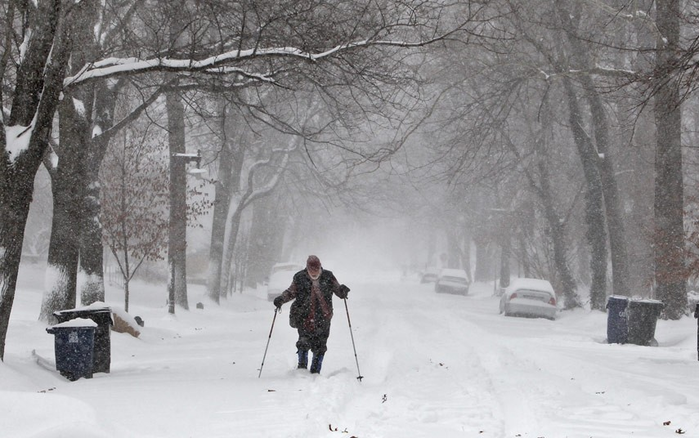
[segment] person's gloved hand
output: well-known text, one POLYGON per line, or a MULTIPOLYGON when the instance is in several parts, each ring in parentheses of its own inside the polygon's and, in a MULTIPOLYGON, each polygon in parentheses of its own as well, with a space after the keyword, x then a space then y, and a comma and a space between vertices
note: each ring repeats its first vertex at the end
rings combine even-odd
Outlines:
POLYGON ((343 299, 344 299, 348 298, 348 294, 350 290, 346 285, 342 284, 341 286, 340 284, 339 292, 338 296, 343 299))
POLYGON ((278 308, 282 308, 281 307, 283 303, 283 300, 281 295, 277 297, 273 300, 273 304, 278 308))

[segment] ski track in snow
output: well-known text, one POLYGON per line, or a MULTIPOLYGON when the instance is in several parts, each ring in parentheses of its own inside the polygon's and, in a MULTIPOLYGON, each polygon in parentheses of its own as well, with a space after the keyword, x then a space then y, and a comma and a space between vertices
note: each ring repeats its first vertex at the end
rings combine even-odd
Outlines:
MULTIPOLYGON (((56 389, 50 393, 71 399, 98 428, 82 435, 64 424, 52 425, 77 437, 254 437, 327 438, 432 437, 567 438, 671 437, 679 427, 699 434, 699 378, 696 361, 690 361, 679 348, 669 345, 662 348, 608 345, 604 342, 606 315, 592 320, 587 312, 566 312, 556 321, 498 316, 497 300, 486 285, 475 284, 469 297, 436 294, 431 286, 409 281, 373 281, 353 284, 348 303, 363 381, 357 381, 357 369, 343 301, 335 299, 335 318, 321 375, 294 369, 296 332, 288 326, 288 304, 277 317, 261 377, 257 378, 274 311, 263 295, 235 297, 218 308, 210 304, 205 311, 194 310, 169 317, 163 307, 140 307, 147 325, 140 339, 117 333, 112 334, 112 372, 71 383, 37 365, 29 352, 34 346, 43 357, 53 358, 52 340, 44 333, 31 338, 32 347, 11 345, 7 362, 27 373, 27 386, 56 389)), ((22 320, 13 330, 42 331, 41 324, 22 320)), ((42 433, 22 435, 52 438, 60 436, 42 433)))

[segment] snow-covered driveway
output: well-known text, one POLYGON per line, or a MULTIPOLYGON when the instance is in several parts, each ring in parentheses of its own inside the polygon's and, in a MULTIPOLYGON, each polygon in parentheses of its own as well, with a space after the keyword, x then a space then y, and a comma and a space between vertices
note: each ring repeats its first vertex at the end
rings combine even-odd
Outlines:
MULTIPOLYGON (((340 278, 352 288, 348 302, 362 379, 359 383, 344 304, 335 298, 335 314, 329 346, 321 376, 294 369, 296 332, 288 326, 288 304, 277 318, 261 378, 258 373, 274 312, 263 291, 236 295, 218 308, 208 304, 204 310, 181 311, 174 318, 167 315, 160 289, 142 285, 132 297, 132 313, 144 317, 147 327, 139 340, 117 332, 112 335, 112 373, 71 382, 35 364, 30 350, 51 358, 54 340, 36 320, 41 292, 27 287, 21 294, 11 323, 5 364, 0 364, 0 410, 11 414, 0 419, 0 436, 25 437, 316 437, 359 438, 382 437, 668 437, 680 435, 699 438, 699 363, 696 356, 696 320, 687 318, 677 322, 659 321, 656 334, 660 347, 606 345, 606 314, 580 311, 565 313, 557 320, 510 318, 498 314, 498 299, 492 296, 492 284, 473 284, 469 297, 436 294, 429 285, 389 276, 358 279, 340 278)), ((192 305, 201 290, 192 289, 192 305)))

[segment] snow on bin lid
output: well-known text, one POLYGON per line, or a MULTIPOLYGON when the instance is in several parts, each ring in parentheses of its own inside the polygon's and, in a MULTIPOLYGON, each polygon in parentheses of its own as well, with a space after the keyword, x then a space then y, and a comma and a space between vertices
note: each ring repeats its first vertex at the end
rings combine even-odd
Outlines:
POLYGON ((96 301, 96 302, 80 308, 77 309, 80 310, 91 309, 96 310, 101 310, 103 309, 108 310, 111 308, 104 302, 100 301, 96 301))
POLYGON ((630 300, 630 303, 644 303, 664 305, 663 301, 654 299, 638 299, 634 298, 630 300))
POLYGON ((91 319, 83 318, 75 318, 68 321, 63 322, 52 326, 52 328, 59 328, 80 327, 96 327, 99 325, 91 319))
POLYGON ((64 309, 53 313, 61 313, 78 312, 88 310, 96 310, 94 311, 100 310, 111 311, 110 307, 106 303, 99 301, 93 303, 86 306, 78 307, 71 309, 64 309))
POLYGON ((609 299, 613 299, 624 300, 628 301, 629 299, 629 297, 621 295, 611 295, 607 298, 609 299))

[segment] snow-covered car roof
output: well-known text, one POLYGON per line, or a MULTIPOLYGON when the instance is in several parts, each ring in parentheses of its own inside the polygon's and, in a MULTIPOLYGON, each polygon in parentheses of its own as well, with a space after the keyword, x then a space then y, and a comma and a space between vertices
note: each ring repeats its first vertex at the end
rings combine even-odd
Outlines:
POLYGON ((448 276, 449 277, 454 277, 468 279, 467 273, 462 269, 458 269, 446 268, 441 270, 439 276, 442 277, 448 276))
POLYGON ((545 291, 555 295, 554 289, 549 281, 541 279, 527 278, 514 278, 506 289, 507 293, 515 290, 524 289, 536 290, 545 291))

